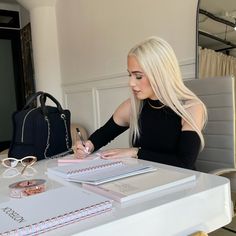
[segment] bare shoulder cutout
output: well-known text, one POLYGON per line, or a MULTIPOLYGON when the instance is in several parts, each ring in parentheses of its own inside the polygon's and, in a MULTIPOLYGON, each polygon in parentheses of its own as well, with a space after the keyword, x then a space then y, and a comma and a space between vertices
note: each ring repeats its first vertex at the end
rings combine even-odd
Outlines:
MULTIPOLYGON (((203 117, 204 109, 201 103, 197 102, 193 103, 186 103, 184 107, 185 107, 188 112, 189 112, 196 124, 199 127, 200 131, 203 127, 204 123, 203 117)), ((182 130, 194 130, 192 126, 184 120, 182 118, 182 130)))
POLYGON ((113 115, 114 122, 121 126, 129 126, 131 110, 131 103, 130 99, 128 99, 121 103, 115 111, 113 115))

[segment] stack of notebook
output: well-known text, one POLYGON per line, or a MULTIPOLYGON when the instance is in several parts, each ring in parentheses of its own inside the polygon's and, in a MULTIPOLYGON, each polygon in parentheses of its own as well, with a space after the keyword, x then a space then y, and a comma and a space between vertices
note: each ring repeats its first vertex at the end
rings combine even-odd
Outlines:
POLYGON ((48 168, 48 174, 51 175, 59 176, 66 180, 81 183, 83 188, 104 196, 119 202, 124 202, 130 200, 149 194, 159 191, 176 187, 195 180, 196 176, 191 172, 186 173, 179 170, 170 170, 157 168, 149 164, 144 164, 136 163, 131 165, 125 164, 121 161, 97 159, 97 160, 88 161, 50 168, 48 168))
POLYGON ((75 163, 67 165, 49 168, 48 167, 47 171, 49 175, 53 174, 54 175, 59 176, 69 181, 77 182, 82 183, 87 183, 91 184, 96 185, 128 177, 145 173, 157 170, 155 167, 149 164, 134 164, 130 165, 126 164, 121 161, 99 159, 96 160, 86 161, 78 163, 75 163))

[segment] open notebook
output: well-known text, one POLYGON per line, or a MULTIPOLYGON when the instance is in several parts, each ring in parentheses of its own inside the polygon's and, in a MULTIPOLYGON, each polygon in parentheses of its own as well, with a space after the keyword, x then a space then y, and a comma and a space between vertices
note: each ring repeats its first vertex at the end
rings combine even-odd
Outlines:
POLYGON ((134 164, 130 165, 126 164, 121 161, 108 160, 100 159, 94 160, 86 161, 79 163, 75 163, 63 166, 52 167, 47 169, 48 175, 53 174, 64 178, 69 181, 77 182, 82 183, 87 183, 91 184, 96 185, 127 177, 144 173, 150 172, 156 170, 156 168, 149 164, 134 164))
POLYGON ((0 204, 0 235, 2 236, 9 235, 7 236, 30 235, 38 235, 41 233, 75 222, 106 212, 112 209, 112 201, 106 198, 78 187, 67 186, 51 190, 32 196, 24 198, 11 200, 0 204))

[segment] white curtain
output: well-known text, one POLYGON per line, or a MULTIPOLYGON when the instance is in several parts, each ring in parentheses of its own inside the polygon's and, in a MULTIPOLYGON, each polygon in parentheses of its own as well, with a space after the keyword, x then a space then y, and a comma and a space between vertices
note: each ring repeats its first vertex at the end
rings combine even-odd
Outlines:
POLYGON ((214 50, 208 49, 201 49, 200 47, 199 52, 199 78, 204 79, 202 78, 213 77, 217 77, 233 75, 236 76, 236 58, 232 56, 229 56, 219 52, 215 52, 214 50))

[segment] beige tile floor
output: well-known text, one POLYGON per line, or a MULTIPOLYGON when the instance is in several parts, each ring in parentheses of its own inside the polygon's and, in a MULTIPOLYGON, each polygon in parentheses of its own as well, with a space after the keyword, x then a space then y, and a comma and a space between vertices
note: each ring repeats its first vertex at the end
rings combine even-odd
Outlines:
POLYGON ((234 217, 234 218, 230 224, 226 226, 225 227, 234 231, 235 231, 235 232, 231 232, 223 228, 221 228, 211 233, 209 233, 209 236, 234 236, 236 235, 236 217, 234 217))
MULTIPOLYGON (((236 221, 236 216, 234 216, 234 217, 231 222, 231 223, 211 233, 209 233, 209 236, 236 236, 236 221), (231 230, 235 231, 235 232, 231 232, 230 230, 231 230), (227 230, 228 228, 229 230, 227 230)), ((232 200, 234 204, 234 210, 236 213, 236 192, 233 192, 232 195, 232 200)))

